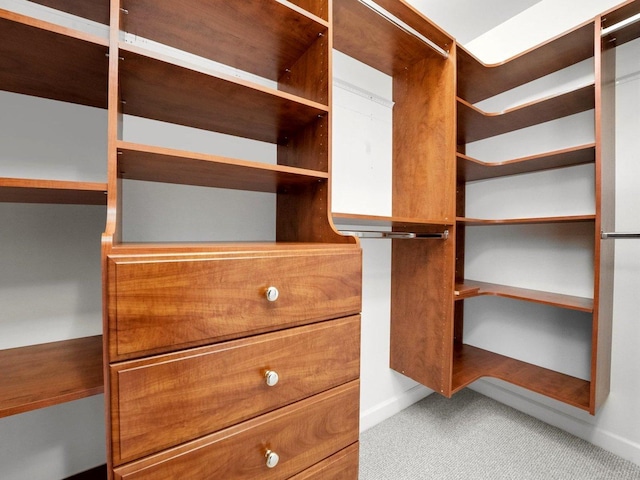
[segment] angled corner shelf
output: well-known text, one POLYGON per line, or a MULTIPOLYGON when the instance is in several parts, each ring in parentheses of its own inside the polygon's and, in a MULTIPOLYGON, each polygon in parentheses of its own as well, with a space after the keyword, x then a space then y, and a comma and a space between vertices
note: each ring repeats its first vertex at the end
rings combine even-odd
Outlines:
POLYGON ((500 162, 485 162, 463 154, 457 154, 457 172, 458 180, 467 182, 527 173, 533 173, 546 170, 576 166, 595 162, 595 143, 588 144, 534 155, 500 162))

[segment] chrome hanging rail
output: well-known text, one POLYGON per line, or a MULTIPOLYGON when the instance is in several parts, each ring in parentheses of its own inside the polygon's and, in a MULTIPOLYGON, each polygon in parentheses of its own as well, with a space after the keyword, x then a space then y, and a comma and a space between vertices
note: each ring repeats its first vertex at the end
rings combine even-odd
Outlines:
POLYGON ((615 24, 606 28, 602 29, 601 36, 605 36, 611 33, 613 33, 626 27, 627 26, 640 21, 640 13, 639 13, 615 24))
POLYGON ((354 236, 361 238, 392 239, 441 239, 446 240, 449 236, 448 229, 441 233, 430 233, 408 232, 380 231, 368 231, 356 230, 346 231, 340 230, 340 234, 354 236))
POLYGON ((363 5, 367 7, 406 33, 413 36, 425 44, 445 58, 449 58, 449 52, 445 50, 412 28, 405 24, 383 8, 368 0, 357 0, 363 5))
POLYGON ((601 232, 601 239, 629 239, 640 238, 640 233, 630 232, 601 232))

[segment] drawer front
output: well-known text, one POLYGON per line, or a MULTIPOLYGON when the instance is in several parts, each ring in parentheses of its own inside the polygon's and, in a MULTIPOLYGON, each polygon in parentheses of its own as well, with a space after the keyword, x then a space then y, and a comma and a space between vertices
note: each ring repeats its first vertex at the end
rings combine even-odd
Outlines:
POLYGON ((189 441, 356 379, 359 375, 360 339, 360 316, 345 318, 258 336, 146 359, 123 362, 110 367, 113 451, 114 463, 118 464, 189 441), (271 384, 267 384, 267 372, 271 384))
POLYGON ((356 443, 339 452, 299 474, 294 476, 289 480, 357 480, 359 473, 359 451, 358 444, 356 443))
POLYGON ((166 259, 151 257, 147 259, 119 257, 109 259, 109 347, 111 360, 131 358, 144 354, 157 353, 210 343, 358 313, 361 309, 361 253, 359 247, 332 251, 322 250, 301 254, 257 253, 241 255, 234 258, 212 255, 207 258, 166 259), (270 301, 267 297, 267 291, 274 293, 270 301), (274 291, 269 287, 274 287, 278 290, 277 298, 274 291))
POLYGON ((190 443, 115 469, 116 480, 225 479, 277 480, 288 478, 309 468, 354 443, 358 441, 359 403, 359 382, 355 381, 297 403, 190 443), (279 457, 279 461, 271 469, 267 465, 267 454, 274 451, 279 457))

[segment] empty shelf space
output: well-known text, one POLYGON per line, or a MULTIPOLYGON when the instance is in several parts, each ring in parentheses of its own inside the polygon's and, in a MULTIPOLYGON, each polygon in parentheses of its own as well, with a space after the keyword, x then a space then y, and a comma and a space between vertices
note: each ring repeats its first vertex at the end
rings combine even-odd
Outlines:
POLYGON ((486 113, 459 97, 457 103, 458 125, 458 145, 469 143, 550 121, 589 110, 594 109, 595 105, 595 86, 591 84, 569 92, 548 97, 497 113, 486 113))
POLYGON ((103 392, 102 336, 94 336, 31 346, 0 350, 0 418, 79 399, 98 394, 103 392))
POLYGON ((178 150, 141 145, 125 142, 118 142, 118 174, 121 178, 139 180, 244 190, 275 193, 283 191, 290 187, 313 184, 328 179, 328 173, 286 166, 266 164, 178 150))
POLYGON ((0 202, 27 203, 69 204, 90 205, 106 205, 107 183, 99 183, 28 179, 6 178, 0 177, 0 202))
POLYGON ((305 126, 323 116, 327 115, 328 107, 296 96, 222 74, 204 71, 192 65, 131 46, 123 44, 119 54, 125 59, 120 62, 121 97, 124 103, 122 109, 124 114, 132 115, 187 126, 273 143, 284 143, 305 126))
POLYGON ((454 351, 453 380, 453 392, 460 390, 482 377, 494 377, 585 410, 590 410, 590 382, 492 352, 464 344, 456 344, 454 351))
MULTIPOLYGON (((443 58, 426 44, 414 36, 385 19, 358 0, 342 0, 334 2, 334 48, 388 75, 397 74, 405 68, 426 58, 443 58)), ((444 50, 448 50, 453 43, 452 39, 415 10, 404 2, 376 1, 377 4, 427 38, 444 50)))
POLYGON ((456 283, 455 288, 455 300, 461 300, 477 296, 488 295, 539 303, 556 307, 570 309, 589 313, 593 313, 593 299, 568 295, 509 286, 491 283, 467 280, 462 283, 456 283))
POLYGON ((468 226, 480 226, 503 225, 543 224, 556 223, 595 222, 595 215, 576 215, 574 216, 542 217, 530 218, 495 219, 483 219, 460 217, 456 218, 458 223, 468 226))
POLYGON ((0 70, 0 90, 101 108, 107 108, 107 81, 108 75, 107 40, 0 9, 0 57, 5 67, 0 70))
POLYGON ((459 180, 471 181, 502 177, 516 174, 531 173, 546 170, 569 167, 595 162, 595 143, 583 145, 501 162, 485 162, 463 154, 457 154, 457 175, 459 180))
POLYGON ((167 0, 124 0, 123 5, 128 13, 122 16, 122 29, 127 32, 249 72, 277 81, 321 35, 327 34, 329 23, 288 2, 271 0, 256 2, 217 0, 203 2, 199 0, 186 0, 178 3, 167 0))
POLYGON ((398 229, 408 231, 421 231, 428 232, 434 227, 441 229, 444 226, 453 226, 452 222, 438 220, 393 216, 386 216, 366 215, 334 212, 332 215, 335 225, 349 225, 367 227, 388 228, 398 229))
POLYGON ((457 54, 458 76, 458 95, 469 103, 476 103, 587 59, 594 56, 594 24, 591 22, 552 39, 523 53, 497 64, 489 65, 483 63, 463 48, 458 46, 457 54))

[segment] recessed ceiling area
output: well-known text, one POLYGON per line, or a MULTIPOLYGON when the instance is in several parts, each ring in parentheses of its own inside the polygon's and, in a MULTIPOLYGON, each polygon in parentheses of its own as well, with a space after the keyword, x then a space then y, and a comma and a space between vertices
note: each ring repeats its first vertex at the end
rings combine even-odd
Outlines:
POLYGON ((460 44, 464 45, 474 39, 541 1, 540 0, 414 0, 407 0, 407 2, 419 10, 431 20, 455 38, 460 44))

